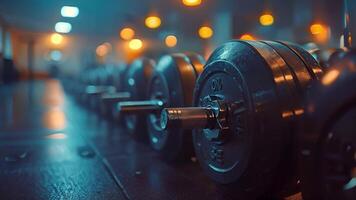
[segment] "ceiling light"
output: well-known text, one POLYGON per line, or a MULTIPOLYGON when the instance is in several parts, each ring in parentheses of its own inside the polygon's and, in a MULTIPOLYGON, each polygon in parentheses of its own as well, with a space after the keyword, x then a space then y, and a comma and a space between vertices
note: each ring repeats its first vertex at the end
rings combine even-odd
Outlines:
POLYGON ((57 33, 53 33, 51 36, 51 42, 56 45, 57 45, 61 44, 63 40, 63 36, 57 33))
POLYGON ((202 0, 182 0, 182 3, 187 6, 191 7, 200 5, 202 2, 202 0))
POLYGON ((64 22, 59 22, 55 24, 55 31, 61 33, 69 33, 71 31, 72 27, 70 23, 64 22))
POLYGON ((158 28, 161 24, 161 19, 157 16, 150 16, 146 18, 145 21, 145 25, 149 28, 153 29, 158 28))
POLYGON ((240 39, 243 40, 255 40, 255 39, 252 35, 248 34, 245 34, 241 35, 240 39))
POLYGON ((177 37, 173 35, 169 35, 165 38, 165 42, 166 46, 171 48, 176 46, 177 44, 177 37))
POLYGON ((78 16, 79 12, 79 11, 78 7, 70 6, 63 6, 61 10, 61 15, 64 17, 68 17, 73 18, 78 16))
POLYGON ((135 32, 132 28, 126 27, 127 28, 123 28, 120 32, 120 37, 124 40, 129 40, 133 38, 135 34, 135 32))
POLYGON ((274 17, 270 14, 264 14, 260 16, 259 20, 261 25, 265 26, 269 26, 273 24, 274 22, 274 17))
POLYGON ((132 39, 129 43, 129 48, 133 50, 138 50, 142 48, 143 44, 143 42, 139 39, 132 39))
POLYGON ((203 27, 200 27, 198 32, 200 37, 204 39, 207 39, 212 37, 213 35, 213 31, 211 27, 205 26, 201 26, 203 27))
POLYGON ((62 52, 58 50, 54 50, 50 52, 50 56, 51 60, 59 62, 57 61, 60 61, 62 58, 62 52))

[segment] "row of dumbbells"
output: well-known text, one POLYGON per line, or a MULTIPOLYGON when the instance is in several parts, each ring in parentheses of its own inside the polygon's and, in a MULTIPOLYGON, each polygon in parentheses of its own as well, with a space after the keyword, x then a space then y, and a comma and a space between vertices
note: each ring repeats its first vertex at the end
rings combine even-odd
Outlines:
POLYGON ((354 49, 339 49, 330 61, 323 61, 323 68, 312 54, 295 44, 272 41, 232 41, 219 46, 205 62, 201 56, 191 53, 164 55, 157 63, 150 59, 145 58, 137 59, 125 69, 102 69, 90 70, 82 73, 79 80, 67 82, 67 88, 83 102, 104 116, 124 124, 130 134, 139 139, 148 138, 150 145, 161 154, 164 159, 172 161, 190 158, 194 153, 206 174, 218 183, 224 184, 226 188, 232 188, 235 194, 242 199, 253 199, 267 197, 284 197, 301 191, 304 199, 356 199, 356 133, 356 54, 354 49))

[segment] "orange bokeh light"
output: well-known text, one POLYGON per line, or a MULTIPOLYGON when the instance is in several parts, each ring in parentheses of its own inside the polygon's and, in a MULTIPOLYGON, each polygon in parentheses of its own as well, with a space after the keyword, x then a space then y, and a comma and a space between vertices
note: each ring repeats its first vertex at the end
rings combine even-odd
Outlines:
POLYGON ((138 39, 133 39, 131 40, 130 40, 129 44, 129 48, 132 50, 138 50, 142 48, 143 47, 143 43, 142 40, 138 39))
POLYGON ((340 75, 340 71, 335 69, 336 70, 332 70, 326 73, 322 79, 322 81, 321 81, 323 85, 329 85, 333 83, 339 76, 340 75))
POLYGON ((242 35, 241 35, 240 39, 243 40, 255 40, 255 38, 250 34, 244 34, 242 35))
POLYGON ((52 43, 52 44, 56 45, 60 45, 63 41, 63 37, 62 35, 57 33, 53 33, 50 38, 50 39, 52 43))
POLYGON ((187 6, 190 7, 197 6, 201 4, 202 2, 202 0, 182 0, 182 3, 187 6))
POLYGON ((66 126, 66 117, 63 111, 59 108, 55 108, 51 109, 45 113, 44 112, 43 119, 43 123, 45 127, 51 130, 61 130, 65 128, 66 126))
POLYGON ((158 28, 161 24, 161 19, 157 16, 148 16, 145 20, 145 25, 149 28, 154 29, 158 28))
POLYGON ((199 36, 203 39, 207 39, 212 37, 214 32, 213 33, 213 29, 211 27, 207 26, 203 26, 199 28, 198 32, 199 36))
POLYGON ((173 35, 169 35, 165 38, 165 42, 166 46, 171 48, 176 46, 177 44, 177 37, 173 35))
POLYGON ((311 34, 315 35, 320 34, 321 34, 326 31, 325 27, 323 25, 319 24, 313 24, 310 26, 310 30, 311 34))
POLYGON ((100 45, 96 48, 96 54, 101 57, 105 56, 111 51, 111 47, 112 48, 110 43, 106 42, 100 45))
POLYGON ((315 23, 310 26, 310 31, 311 33, 315 38, 318 42, 324 42, 328 40, 330 35, 329 34, 329 29, 328 27, 324 25, 319 23, 315 23))
POLYGON ((120 37, 124 40, 128 40, 132 39, 135 35, 135 31, 131 28, 128 27, 124 28, 120 31, 120 37))
POLYGON ((269 26, 273 24, 274 22, 274 17, 270 14, 264 14, 260 16, 259 20, 261 25, 265 26, 269 26))

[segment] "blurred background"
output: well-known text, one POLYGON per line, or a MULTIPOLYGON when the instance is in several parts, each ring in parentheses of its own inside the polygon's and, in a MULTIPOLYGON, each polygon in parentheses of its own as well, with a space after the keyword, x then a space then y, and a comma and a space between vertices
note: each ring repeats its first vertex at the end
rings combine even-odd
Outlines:
MULTIPOLYGON (((24 1, 14 0, 0 0, 0 82, 7 82, 17 79, 42 78, 59 73, 68 74, 74 74, 89 66, 112 65, 123 65, 142 55, 153 58, 157 58, 166 53, 193 51, 208 57, 212 50, 222 43, 234 39, 256 39, 285 40, 295 42, 300 44, 313 43, 321 48, 328 47, 338 47, 343 29, 343 0, 337 0, 89 0, 28 0, 24 1)), ((351 13, 356 12, 356 1, 349 1, 351 13)), ((351 15, 351 24, 356 21, 355 15, 351 15)), ((355 26, 351 26, 351 31, 355 33, 355 26)))

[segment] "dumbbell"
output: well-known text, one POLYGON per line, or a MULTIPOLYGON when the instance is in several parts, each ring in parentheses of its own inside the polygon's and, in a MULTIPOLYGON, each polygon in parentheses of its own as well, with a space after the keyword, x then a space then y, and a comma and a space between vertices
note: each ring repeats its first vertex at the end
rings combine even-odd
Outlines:
POLYGON ((82 101, 97 113, 102 115, 106 117, 111 117, 111 113, 107 112, 108 109, 102 102, 103 99, 102 96, 115 95, 116 97, 120 96, 127 97, 126 93, 119 92, 123 89, 122 79, 125 72, 126 66, 115 67, 117 66, 103 66, 89 71, 89 73, 83 75, 84 79, 85 85, 82 97, 82 101))
POLYGON ((334 63, 344 55, 345 51, 345 49, 341 47, 339 48, 331 48, 319 47, 314 43, 307 43, 303 45, 303 48, 307 51, 318 61, 320 65, 323 69, 325 72, 331 65, 332 67, 334 63))
POLYGON ((203 69, 204 59, 199 55, 192 53, 187 53, 183 54, 171 54, 161 57, 157 65, 154 69, 153 74, 147 88, 147 93, 146 100, 119 102, 117 108, 121 115, 125 115, 125 119, 127 126, 135 137, 147 138, 146 130, 148 133, 149 141, 152 147, 160 153, 164 159, 172 161, 190 158, 193 152, 191 138, 188 132, 178 128, 174 130, 166 131, 160 127, 160 112, 164 107, 185 106, 191 105, 194 86, 196 79, 203 69))
POLYGON ((299 136, 299 152, 301 163, 301 178, 303 198, 306 200, 319 199, 338 199, 347 200, 356 199, 356 136, 355 132, 356 128, 356 50, 353 49, 346 52, 343 58, 334 64, 318 83, 313 86, 312 91, 308 97, 306 103, 306 113, 299 136))
POLYGON ((107 93, 115 93, 116 91, 116 87, 112 84, 114 83, 109 83, 109 74, 107 68, 108 67, 99 67, 90 73, 90 82, 91 84, 86 86, 85 91, 86 97, 88 101, 88 104, 89 108, 97 112, 100 112, 100 107, 101 95, 107 93))
POLYGON ((296 158, 295 129, 305 109, 302 103, 303 98, 313 80, 318 80, 322 76, 323 71, 317 62, 307 51, 296 45, 282 42, 262 41, 232 41, 221 46, 212 53, 196 83, 192 107, 164 108, 161 114, 161 128, 168 130, 185 129, 193 129, 193 141, 197 158, 205 173, 218 183, 229 184, 237 195, 242 199, 256 198, 279 191, 292 194, 299 185, 296 166, 296 158))
POLYGON ((76 83, 74 83, 75 91, 74 93, 80 103, 84 105, 89 105, 89 99, 86 91, 88 86, 93 85, 95 85, 96 81, 94 75, 95 75, 94 72, 96 69, 97 68, 85 68, 78 76, 78 80, 80 80, 76 83))
POLYGON ((319 62, 320 66, 325 70, 326 70, 335 63, 335 61, 342 57, 344 53, 344 50, 340 48, 327 48, 325 49, 320 49, 316 50, 311 53, 315 59, 319 62))
POLYGON ((124 91, 124 85, 124 81, 128 68, 127 66, 123 66, 115 67, 112 66, 107 69, 107 85, 111 86, 115 88, 115 90, 103 91, 98 95, 99 113, 104 117, 107 119, 111 120, 115 118, 115 112, 113 112, 113 105, 118 99, 125 100, 126 100, 131 97, 129 93, 124 91))
POLYGON ((89 81, 90 83, 88 76, 90 72, 93 69, 86 68, 83 70, 78 74, 77 74, 73 80, 67 83, 64 83, 64 85, 68 85, 68 89, 78 102, 82 103, 86 100, 85 91, 86 86, 90 84, 89 81))
MULTIPOLYGON (((148 82, 152 75, 154 68, 156 64, 152 59, 146 58, 138 58, 132 62, 125 72, 122 76, 122 88, 120 92, 112 93, 103 93, 101 96, 102 106, 106 111, 104 112, 110 113, 112 116, 120 121, 124 120, 119 114, 116 108, 116 105, 118 102, 130 100, 142 100, 146 99, 146 90, 148 82)), ((133 128, 131 123, 124 123, 128 131, 131 132, 133 128)), ((131 118, 135 121, 136 119, 131 118)))

